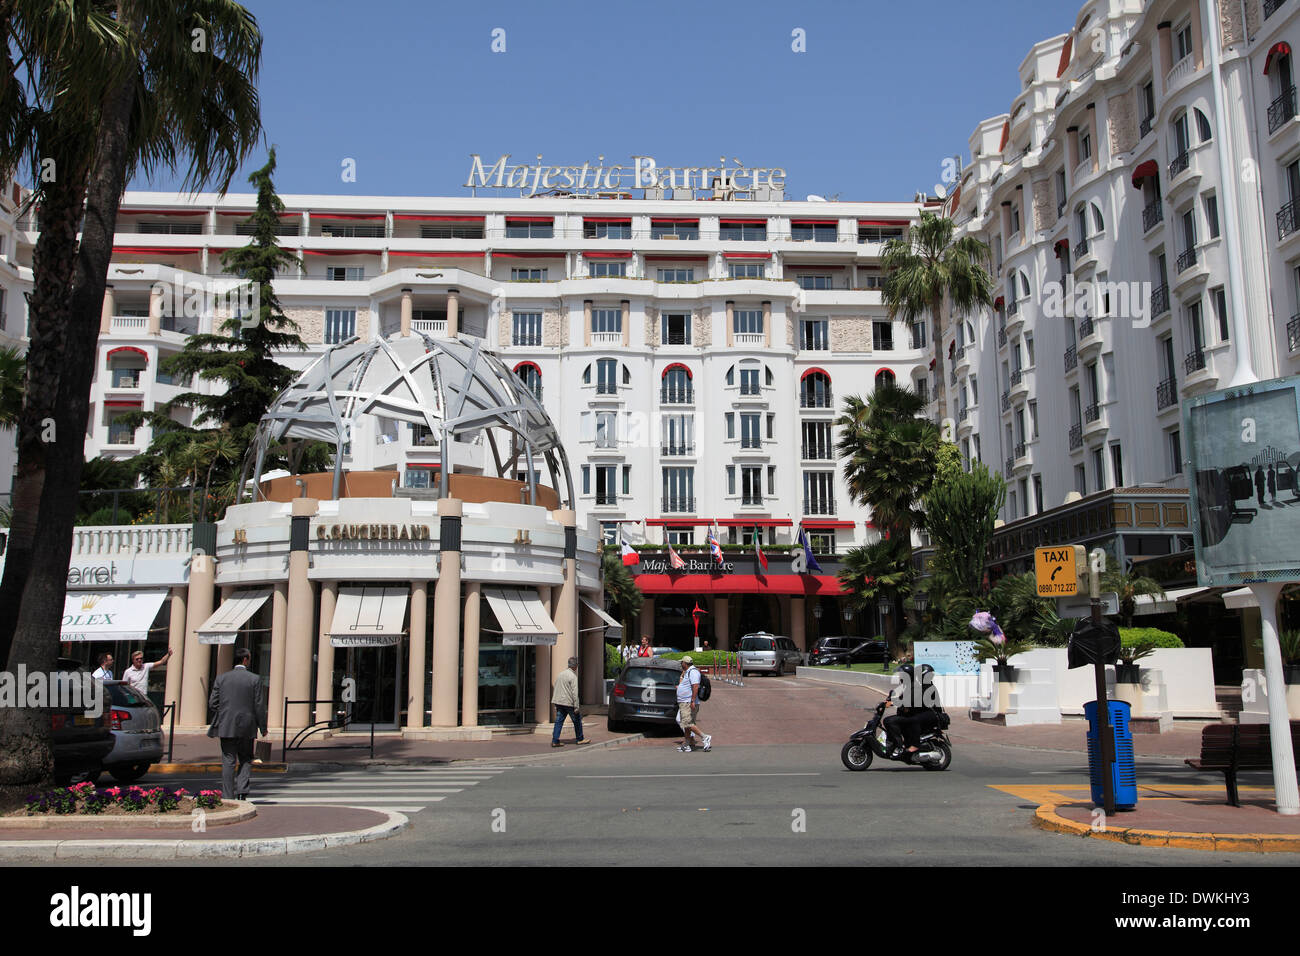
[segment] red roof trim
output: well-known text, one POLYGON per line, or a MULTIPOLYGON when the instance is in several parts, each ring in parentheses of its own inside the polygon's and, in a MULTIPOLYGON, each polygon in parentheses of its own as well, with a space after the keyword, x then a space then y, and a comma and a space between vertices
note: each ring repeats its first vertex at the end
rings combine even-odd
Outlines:
POLYGON ((322 213, 313 213, 314 218, 326 220, 364 220, 369 221, 386 219, 386 214, 380 213, 322 213))
POLYGON ((725 225, 733 225, 737 224, 744 225, 767 225, 767 218, 720 218, 719 223, 725 225))
POLYGON ((681 363, 673 363, 665 368, 661 376, 661 379, 666 377, 667 373, 675 369, 681 369, 687 373, 689 379, 693 379, 693 374, 688 366, 681 363))
POLYGON ((631 251, 588 251, 584 250, 583 254, 586 258, 590 259, 594 258, 599 259, 630 259, 633 254, 631 251))
POLYGON ((841 270, 847 267, 843 264, 833 265, 829 264, 817 265, 811 265, 799 263, 791 263, 787 261, 786 266, 788 269, 796 271, 818 271, 841 270))
POLYGON ((594 217, 584 216, 583 221, 587 223, 624 224, 631 225, 631 217, 594 217))
POLYGON ((453 258, 481 258, 485 252, 468 251, 458 252, 440 251, 436 252, 422 251, 390 250, 387 252, 391 256, 414 257, 453 258))
POLYGON ((407 461, 405 468, 421 468, 438 469, 439 463, 419 462, 407 461))
POLYGON ((677 255, 668 254, 664 255, 645 255, 646 261, 671 261, 680 262, 684 261, 697 262, 707 262, 709 258, 707 255, 691 255, 685 254, 677 255))
POLYGON ((134 399, 116 400, 105 401, 103 405, 107 408, 128 407, 135 408, 142 407, 143 403, 143 399, 134 399))
POLYGON ((351 249, 353 250, 330 250, 304 249, 303 254, 310 255, 341 256, 352 255, 380 255, 382 251, 377 249, 367 250, 351 249))
MULTIPOLYGON (((223 216, 240 217, 251 217, 257 210, 237 210, 219 209, 216 214, 223 216)), ((287 210, 279 213, 279 218, 296 217, 300 218, 303 214, 302 211, 293 211, 287 210)))
POLYGON ((761 517, 741 518, 719 519, 716 523, 721 527, 750 527, 754 526, 769 527, 792 527, 793 523, 791 519, 780 519, 761 517))
POLYGON ((201 251, 200 247, 137 247, 133 246, 125 247, 115 247, 111 250, 113 255, 188 255, 196 254, 201 251))
POLYGON ((562 259, 566 256, 564 252, 492 252, 493 258, 545 259, 562 259))
POLYGON ((802 381, 814 373, 819 373, 825 376, 829 381, 831 377, 825 370, 819 367, 813 367, 806 370, 801 374, 800 381, 802 381))
POLYGON ((805 529, 825 529, 829 528, 838 529, 852 529, 856 527, 855 522, 843 520, 824 520, 805 518, 801 523, 805 529))

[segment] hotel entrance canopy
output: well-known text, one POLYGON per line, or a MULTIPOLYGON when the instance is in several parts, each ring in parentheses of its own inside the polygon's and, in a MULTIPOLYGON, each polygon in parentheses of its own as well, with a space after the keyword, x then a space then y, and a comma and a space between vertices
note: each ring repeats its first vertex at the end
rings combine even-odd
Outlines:
POLYGON ((559 632, 541 602, 535 590, 514 588, 483 588, 482 593, 487 600, 500 626, 503 645, 555 645, 559 632))
POLYGON ((197 630, 199 644, 234 644, 239 631, 272 594, 273 588, 262 588, 235 592, 230 599, 224 602, 197 630))
POLYGON ((404 631, 404 623, 409 595, 409 587, 375 586, 345 586, 340 589, 329 633, 331 644, 335 647, 379 647, 399 644, 404 631))
POLYGON ((65 642, 105 641, 144 641, 167 595, 166 590, 137 590, 120 592, 66 592, 60 639, 65 642))

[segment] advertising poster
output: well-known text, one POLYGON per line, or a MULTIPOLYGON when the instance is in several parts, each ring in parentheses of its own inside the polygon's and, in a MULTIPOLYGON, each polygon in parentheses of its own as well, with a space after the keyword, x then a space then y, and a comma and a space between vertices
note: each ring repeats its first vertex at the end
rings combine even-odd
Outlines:
POLYGON ((979 675, 980 665, 977 658, 975 641, 942 641, 940 642, 915 642, 913 646, 914 654, 914 663, 917 668, 925 664, 932 665, 936 675, 979 675))

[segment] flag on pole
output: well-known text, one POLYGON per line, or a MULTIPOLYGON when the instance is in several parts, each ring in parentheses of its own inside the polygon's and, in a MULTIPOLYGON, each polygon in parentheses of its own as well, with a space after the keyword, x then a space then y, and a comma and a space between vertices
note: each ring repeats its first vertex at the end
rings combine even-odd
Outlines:
POLYGON ((680 570, 685 568, 685 562, 675 550, 670 541, 668 545, 669 555, 669 561, 670 569, 675 570, 680 570))
POLYGON ((707 540, 710 552, 715 561, 720 565, 724 563, 723 555, 721 551, 716 532, 716 519, 713 526, 708 533, 707 540))
POLYGON ((626 566, 636 566, 639 562, 639 555, 628 541, 620 526, 620 540, 622 563, 626 566))
POLYGON ((800 522, 797 538, 803 549, 809 572, 810 571, 822 572, 823 570, 817 561, 814 555, 806 532, 800 522))
POLYGON ((761 567, 765 572, 768 568, 768 562, 764 553, 761 547, 761 529, 755 525, 754 536, 754 546, 756 557, 761 567))

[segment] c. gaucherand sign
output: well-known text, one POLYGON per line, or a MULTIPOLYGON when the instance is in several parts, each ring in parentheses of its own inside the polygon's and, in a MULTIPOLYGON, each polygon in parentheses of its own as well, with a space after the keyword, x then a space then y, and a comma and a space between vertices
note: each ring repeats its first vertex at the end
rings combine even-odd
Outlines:
POLYGON ((741 191, 763 188, 784 189, 786 172, 784 168, 747 168, 729 166, 722 160, 718 166, 698 167, 658 167, 653 157, 633 155, 631 167, 583 164, 579 166, 555 166, 547 164, 508 164, 509 154, 503 154, 493 165, 485 167, 479 154, 472 154, 470 172, 465 187, 518 188, 530 197, 540 190, 563 189, 614 191, 629 188, 698 189, 705 190, 714 188, 716 180, 741 191))

